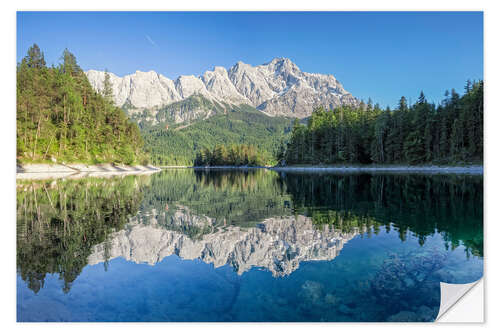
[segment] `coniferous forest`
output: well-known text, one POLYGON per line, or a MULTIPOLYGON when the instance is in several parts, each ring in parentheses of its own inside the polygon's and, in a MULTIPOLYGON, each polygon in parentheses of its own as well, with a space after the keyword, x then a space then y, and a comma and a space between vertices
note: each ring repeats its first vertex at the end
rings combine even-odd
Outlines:
POLYGON ((229 165, 238 166, 255 166, 264 165, 268 159, 267 155, 258 152, 255 146, 242 144, 243 145, 232 145, 228 147, 224 145, 216 145, 213 150, 205 148, 200 151, 196 156, 194 163, 195 166, 225 166, 229 165))
POLYGON ((483 155, 483 80, 476 82, 467 81, 464 95, 460 96, 455 90, 445 92, 445 99, 437 106, 428 102, 422 91, 417 102, 413 105, 409 106, 405 97, 401 98, 397 109, 393 110, 388 109, 382 110, 377 104, 373 106, 371 101, 356 108, 343 106, 330 111, 320 108, 315 110, 305 126, 296 120, 294 124, 289 142, 283 147, 278 158, 284 164, 412 164, 434 164, 482 163, 483 155))
POLYGON ((290 118, 269 117, 250 107, 241 106, 230 112, 190 124, 181 130, 169 131, 160 126, 139 128, 121 109, 113 105, 111 84, 106 74, 103 91, 94 91, 72 52, 64 49, 60 65, 47 67, 42 50, 35 43, 17 67, 17 158, 20 163, 57 161, 62 162, 146 164, 150 158, 146 151, 151 153, 154 164, 211 165, 256 165, 273 164, 280 160, 282 165, 353 164, 439 164, 482 163, 483 149, 483 81, 467 82, 462 97, 454 90, 445 93, 445 99, 438 105, 428 102, 422 92, 417 102, 411 106, 403 96, 396 109, 381 109, 378 104, 360 102, 358 107, 342 106, 330 111, 318 107, 307 120, 307 125, 296 119, 290 132, 290 118))
POLYGON ((148 157, 143 151, 143 141, 137 125, 130 121, 122 110, 114 106, 111 100, 111 87, 108 79, 103 92, 94 92, 85 74, 78 65, 75 56, 66 49, 61 58, 61 63, 57 66, 47 67, 43 53, 35 43, 17 67, 17 158, 19 163, 53 161, 68 162, 144 164, 148 162, 148 157))

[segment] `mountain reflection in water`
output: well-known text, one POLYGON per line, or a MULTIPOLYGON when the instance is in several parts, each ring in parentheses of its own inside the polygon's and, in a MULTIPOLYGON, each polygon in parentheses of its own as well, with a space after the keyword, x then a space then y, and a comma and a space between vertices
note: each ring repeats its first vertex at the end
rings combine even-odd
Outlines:
POLYGON ((168 170, 149 176, 129 176, 105 179, 95 178, 49 181, 17 181, 17 234, 18 320, 129 321, 386 321, 429 321, 436 317, 439 304, 439 282, 466 283, 482 277, 483 237, 483 176, 457 175, 309 174, 280 173, 264 170, 232 171, 185 170, 168 170), (189 285, 205 286, 200 290, 176 289, 180 282, 168 286, 159 282, 177 277, 189 285), (64 304, 64 308, 45 314, 43 302, 64 304), (220 307, 211 308, 198 297, 219 299, 220 307), (116 302, 126 289, 129 300, 127 304, 116 302), (166 303, 165 297, 175 290, 176 303, 166 303), (101 296, 85 292, 87 286, 100 290, 101 296), (104 267, 104 276, 94 269, 104 267), (225 277, 220 283, 215 277, 221 274, 225 277))
MULTIPOLYGON (((242 228, 238 226, 229 226, 225 228, 220 228, 195 240, 184 234, 159 227, 156 222, 146 225, 133 221, 127 228, 112 235, 112 239, 104 244, 98 244, 88 259, 88 263, 92 265, 119 257, 138 263, 147 263, 151 265, 161 261, 166 257, 175 254, 184 259, 200 259, 217 267, 231 265, 237 273, 241 274, 253 267, 263 267, 270 271, 275 277, 288 275, 298 268, 301 261, 324 260, 332 260, 338 255, 344 243, 348 241, 358 234, 357 229, 347 233, 338 232, 334 227, 326 225, 318 228, 313 226, 311 218, 303 216, 291 217, 269 218, 251 228, 242 228)), ((184 220, 193 218, 191 215, 178 211, 173 215, 184 220)))

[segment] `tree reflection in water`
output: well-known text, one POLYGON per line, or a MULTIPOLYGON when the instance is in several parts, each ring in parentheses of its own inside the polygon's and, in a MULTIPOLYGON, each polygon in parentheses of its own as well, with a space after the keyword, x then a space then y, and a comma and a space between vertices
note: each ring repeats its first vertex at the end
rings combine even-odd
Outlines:
POLYGON ((99 178, 88 178, 77 180, 39 181, 18 181, 17 186, 17 271, 30 288, 36 292, 42 288, 46 274, 58 273, 63 283, 63 291, 68 292, 72 283, 87 264, 87 259, 95 245, 104 242, 113 231, 120 230, 138 210, 148 178, 128 176, 124 178, 103 179, 99 178))
MULTIPOLYGON (((349 239, 359 232, 365 238, 396 229, 402 242, 412 233, 423 245, 427 238, 437 233, 441 234, 446 248, 453 249, 460 245, 464 246, 468 255, 483 257, 483 242, 482 177, 458 175, 376 175, 362 174, 350 175, 277 173, 265 170, 231 171, 168 170, 151 176, 104 179, 92 178, 72 180, 17 182, 17 271, 35 293, 42 288, 46 274, 58 274, 63 282, 63 291, 69 291, 71 284, 89 262, 89 256, 95 262, 104 261, 106 269, 109 259, 115 257, 113 242, 119 232, 130 233, 133 227, 151 227, 155 232, 168 233, 172 239, 186 238, 180 243, 191 244, 195 249, 203 245, 201 251, 184 252, 187 258, 203 257, 209 262, 233 265, 234 270, 242 272, 264 258, 270 262, 262 265, 277 275, 288 274, 303 260, 315 260, 314 256, 306 252, 315 249, 318 258, 331 261, 335 256, 323 257, 319 254, 333 247, 332 242, 315 242, 314 238, 300 238, 302 234, 314 234, 319 239, 349 239), (252 242, 251 238, 264 240, 268 236, 278 241, 275 245, 267 247, 261 243, 252 242), (238 251, 230 251, 247 245, 246 256, 234 257, 238 251), (249 241, 236 243, 231 240, 236 236, 249 241)), ((181 254, 181 248, 173 246, 171 254, 181 254)))

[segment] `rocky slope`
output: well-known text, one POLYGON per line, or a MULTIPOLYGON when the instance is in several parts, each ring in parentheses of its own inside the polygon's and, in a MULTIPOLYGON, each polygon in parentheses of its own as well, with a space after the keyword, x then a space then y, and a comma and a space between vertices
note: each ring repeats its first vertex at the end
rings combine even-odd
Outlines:
MULTIPOLYGON (((338 255, 344 244, 357 235, 357 230, 350 233, 342 233, 328 226, 318 229, 313 226, 310 218, 303 216, 291 217, 268 218, 254 228, 243 228, 232 226, 212 230, 204 235, 199 239, 192 239, 185 234, 177 231, 165 229, 157 224, 155 219, 151 218, 147 224, 134 220, 125 229, 115 233, 107 244, 97 245, 88 260, 89 264, 95 264, 105 261, 108 252, 108 259, 119 257, 138 263, 146 263, 153 265, 168 256, 175 254, 186 260, 200 259, 217 267, 230 264, 239 275, 253 267, 262 267, 272 272, 273 276, 285 276, 297 269, 301 261, 322 260, 332 260, 338 255)), ((174 217, 182 225, 196 225, 200 228, 210 226, 213 221, 207 217, 200 217, 194 216, 185 210, 179 210, 174 217)))
MULTIPOLYGON (((246 104, 250 105, 270 116, 284 116, 302 118, 310 116, 314 107, 321 106, 328 108, 333 108, 342 104, 353 105, 358 104, 358 100, 345 90, 340 82, 332 75, 307 73, 300 70, 289 58, 275 58, 271 62, 257 66, 251 66, 240 61, 228 70, 222 67, 215 67, 214 70, 205 72, 202 76, 181 76, 174 81, 153 71, 146 72, 136 71, 136 73, 120 77, 110 73, 110 79, 113 89, 115 103, 119 106, 125 106, 127 110, 133 114, 146 109, 153 113, 148 116, 153 118, 158 110, 173 103, 185 100, 191 96, 201 96, 213 105, 204 108, 208 111, 223 106, 246 104)), ((85 73, 93 87, 98 91, 102 91, 105 72, 90 70, 85 73)), ((172 115, 176 123, 190 120, 189 116, 172 115)), ((195 118, 207 117, 207 114, 198 114, 195 118)))

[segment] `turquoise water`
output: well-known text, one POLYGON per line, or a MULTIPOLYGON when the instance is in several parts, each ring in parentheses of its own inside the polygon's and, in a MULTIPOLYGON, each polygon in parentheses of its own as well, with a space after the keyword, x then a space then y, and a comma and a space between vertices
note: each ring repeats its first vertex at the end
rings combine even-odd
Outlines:
POLYGON ((468 283, 481 278, 483 273, 483 215, 482 176, 446 175, 295 174, 266 171, 196 171, 190 170, 169 170, 150 176, 55 181, 18 182, 17 209, 17 321, 433 321, 439 312, 440 294, 439 282, 468 283))

